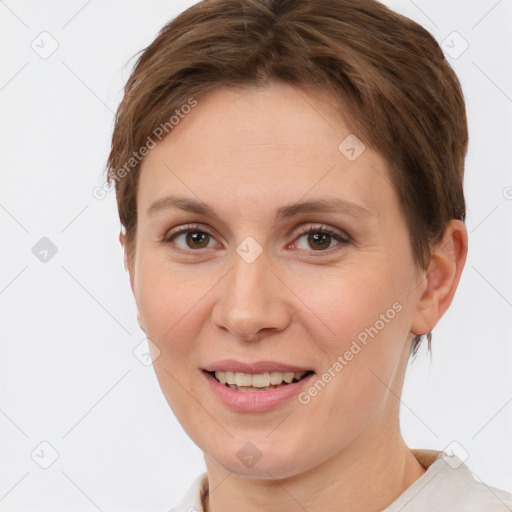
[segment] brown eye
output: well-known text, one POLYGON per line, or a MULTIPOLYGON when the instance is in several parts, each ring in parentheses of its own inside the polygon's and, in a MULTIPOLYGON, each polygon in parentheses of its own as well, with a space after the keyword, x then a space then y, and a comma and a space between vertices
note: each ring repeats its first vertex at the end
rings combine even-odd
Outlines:
POLYGON ((312 232, 307 235, 307 239, 310 246, 314 248, 314 250, 325 249, 329 248, 331 243, 332 239, 331 235, 326 233, 320 233, 312 232))
POLYGON ((334 241, 339 242, 334 246, 349 244, 349 239, 341 234, 323 226, 321 227, 308 227, 301 231, 297 240, 304 238, 306 239, 306 247, 297 247, 300 249, 311 250, 318 252, 327 252, 327 250, 331 248, 331 243, 334 241))
POLYGON ((186 243, 189 248, 198 249, 205 248, 208 244, 209 236, 207 233, 196 231, 187 231, 185 238, 186 243))
POLYGON ((193 226, 186 226, 175 232, 170 234, 164 239, 164 243, 172 243, 176 245, 181 249, 186 250, 198 250, 207 248, 209 243, 212 239, 212 236, 207 232, 202 229, 197 228, 193 226), (178 242, 182 237, 183 241, 178 242))

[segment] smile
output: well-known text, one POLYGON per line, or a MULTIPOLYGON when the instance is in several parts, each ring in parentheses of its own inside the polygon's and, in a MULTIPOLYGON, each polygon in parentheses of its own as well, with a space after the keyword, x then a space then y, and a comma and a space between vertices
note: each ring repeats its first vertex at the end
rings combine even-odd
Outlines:
POLYGON ((311 371, 289 372, 281 372, 277 371, 254 374, 220 370, 213 372, 208 372, 219 382, 234 390, 241 391, 267 391, 299 381, 312 372, 311 371))

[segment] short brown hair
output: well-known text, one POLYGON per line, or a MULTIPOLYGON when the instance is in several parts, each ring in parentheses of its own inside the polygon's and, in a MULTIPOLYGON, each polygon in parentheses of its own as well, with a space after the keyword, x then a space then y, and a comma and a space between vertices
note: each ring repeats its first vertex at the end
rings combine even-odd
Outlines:
MULTIPOLYGON (((114 182, 121 225, 125 227, 127 256, 131 265, 135 263, 135 242, 137 222, 136 194, 141 159, 132 156, 147 144, 156 127, 170 124, 168 120, 192 99, 218 86, 263 87, 274 80, 293 85, 314 85, 330 92, 342 109, 349 129, 368 146, 379 152, 390 164, 392 181, 408 226, 415 263, 425 269, 429 261, 431 245, 440 242, 450 218, 465 221, 465 201, 463 191, 464 162, 468 143, 468 133, 464 98, 458 79, 432 35, 418 24, 374 0, 204 0, 189 8, 165 25, 151 44, 142 51, 126 84, 123 99, 116 114, 111 150, 107 161, 108 185, 114 182)), ((415 335, 410 353, 416 353, 422 336, 415 335)))

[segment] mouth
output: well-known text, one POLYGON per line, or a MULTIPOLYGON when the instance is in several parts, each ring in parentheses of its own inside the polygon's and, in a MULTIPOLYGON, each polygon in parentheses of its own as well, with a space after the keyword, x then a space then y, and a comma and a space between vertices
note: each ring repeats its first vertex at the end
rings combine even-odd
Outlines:
POLYGON ((211 371, 203 370, 220 383, 229 388, 237 391, 248 392, 268 391, 293 384, 300 381, 305 378, 314 373, 314 371, 284 372, 277 371, 254 374, 248 373, 243 373, 227 370, 223 370, 211 371))

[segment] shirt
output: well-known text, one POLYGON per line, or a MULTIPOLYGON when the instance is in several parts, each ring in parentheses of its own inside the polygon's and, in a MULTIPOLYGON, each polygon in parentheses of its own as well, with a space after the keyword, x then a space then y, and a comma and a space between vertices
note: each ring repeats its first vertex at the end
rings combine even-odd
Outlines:
MULTIPOLYGON (((461 459, 455 455, 440 451, 412 449, 414 455, 427 471, 402 493, 397 499, 381 512, 512 512, 512 494, 475 480, 471 472, 461 459)), ((181 501, 169 512, 204 512, 202 501, 208 490, 207 472, 197 477, 181 501)))

